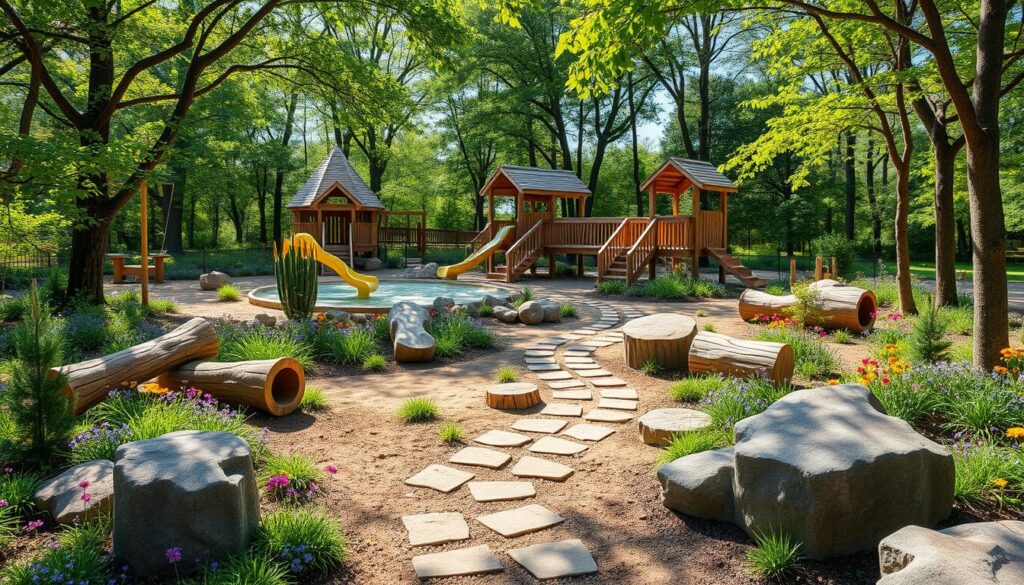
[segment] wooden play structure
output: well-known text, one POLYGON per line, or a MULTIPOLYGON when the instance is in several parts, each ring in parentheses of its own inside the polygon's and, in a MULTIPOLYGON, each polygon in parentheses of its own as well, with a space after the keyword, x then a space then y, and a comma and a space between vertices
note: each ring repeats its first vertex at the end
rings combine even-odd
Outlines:
POLYGON ((65 392, 71 401, 70 409, 76 416, 105 399, 111 389, 119 387, 125 380, 143 382, 159 376, 161 384, 177 391, 183 381, 222 400, 249 405, 276 416, 288 415, 300 405, 304 393, 305 377, 301 365, 292 358, 242 362, 203 362, 219 353, 219 339, 212 324, 201 318, 194 318, 160 337, 109 355, 53 369, 52 373, 66 376, 65 392))
MULTIPOLYGON (((829 279, 822 279, 808 285, 816 295, 818 306, 805 317, 805 325, 818 326, 828 329, 846 329, 853 333, 864 333, 874 326, 878 305, 874 292, 829 279)), ((771 295, 760 291, 748 289, 741 295, 738 306, 739 314, 743 320, 750 321, 759 315, 787 315, 791 307, 800 301, 795 295, 771 295)))
POLYGON ((671 157, 663 166, 643 183, 642 188, 649 196, 648 217, 555 217, 555 209, 562 199, 573 199, 580 210, 591 193, 572 171, 504 165, 492 174, 481 190, 481 195, 487 198, 488 223, 473 241, 474 250, 490 242, 502 227, 510 225, 515 229, 498 248, 505 253, 505 265, 495 265, 493 255, 488 258, 487 278, 512 282, 530 270, 541 257, 549 258, 549 276, 553 276, 554 258, 557 254, 577 255, 577 272, 582 276, 585 256, 596 256, 597 280, 620 279, 632 284, 645 273, 653 274, 656 261, 660 258, 688 261, 696 277, 701 256, 706 256, 718 262, 722 281, 728 271, 749 287, 766 284, 727 253, 727 210, 728 194, 736 191, 736 186, 710 163, 671 157), (512 198, 514 214, 510 221, 495 218, 495 198, 512 198), (657 215, 657 195, 671 195, 672 215, 657 215), (689 216, 682 213, 681 196, 689 190, 692 196, 689 216))

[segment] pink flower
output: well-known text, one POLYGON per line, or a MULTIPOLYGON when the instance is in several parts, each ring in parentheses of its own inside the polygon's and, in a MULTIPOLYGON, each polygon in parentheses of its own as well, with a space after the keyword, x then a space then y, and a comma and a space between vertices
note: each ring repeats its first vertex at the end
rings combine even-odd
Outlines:
POLYGON ((1 499, 0 500, 0 508, 3 508, 8 506, 9 504, 7 500, 1 499))
POLYGON ((290 482, 287 474, 280 474, 272 476, 268 479, 266 487, 268 491, 272 491, 284 488, 288 488, 290 482))
POLYGON ((44 525, 44 522, 41 520, 34 520, 27 523, 24 528, 24 532, 28 533, 36 530, 44 525))
POLYGON ((86 503, 88 503, 91 501, 92 497, 90 493, 86 492, 81 495, 81 500, 86 503))
POLYGON ((88 480, 84 480, 78 484, 80 488, 84 489, 88 488, 91 484, 88 480))
POLYGON ((327 473, 333 475, 337 473, 338 471, 337 467, 333 465, 327 465, 325 469, 327 473))

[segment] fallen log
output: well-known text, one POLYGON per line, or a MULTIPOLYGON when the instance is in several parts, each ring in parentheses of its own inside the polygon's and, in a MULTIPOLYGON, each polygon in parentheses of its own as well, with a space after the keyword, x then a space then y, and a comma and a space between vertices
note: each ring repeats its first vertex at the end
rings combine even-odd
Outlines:
POLYGON ((109 390, 128 382, 143 382, 190 361, 215 356, 219 350, 219 339, 213 326, 204 319, 194 318, 163 336, 109 355, 51 369, 52 374, 60 373, 67 377, 65 391, 71 402, 70 408, 73 414, 80 414, 105 398, 109 390))
POLYGON ((393 304, 389 314, 389 330, 393 343, 395 361, 399 363, 420 362, 428 362, 434 358, 436 340, 426 331, 425 326, 429 319, 429 313, 417 304, 406 301, 401 301, 393 304))
POLYGON ((660 313, 631 320, 622 327, 624 355, 626 363, 630 368, 639 369, 647 362, 652 362, 664 369, 685 369, 687 365, 687 357, 692 340, 696 332, 696 323, 693 318, 683 315, 668 313, 660 313))
MULTIPOLYGON (((816 292, 818 308, 806 316, 806 325, 819 326, 828 329, 846 329, 853 333, 861 333, 869 330, 873 327, 877 310, 877 299, 872 291, 855 287, 829 279, 825 279, 808 285, 816 292)), ((795 295, 771 295, 758 290, 747 288, 740 298, 738 307, 741 318, 747 322, 759 315, 789 315, 792 307, 799 302, 795 295)))
POLYGON ((293 358, 232 362, 215 362, 193 361, 161 374, 158 382, 165 387, 175 389, 187 384, 210 394, 219 400, 247 405, 276 416, 288 415, 298 408, 304 395, 305 377, 301 364, 293 358))
POLYGON ((745 377, 762 374, 776 383, 781 383, 792 378, 794 367, 794 352, 789 344, 736 339, 722 334, 701 331, 696 334, 690 346, 688 364, 690 373, 719 373, 739 377, 745 377))

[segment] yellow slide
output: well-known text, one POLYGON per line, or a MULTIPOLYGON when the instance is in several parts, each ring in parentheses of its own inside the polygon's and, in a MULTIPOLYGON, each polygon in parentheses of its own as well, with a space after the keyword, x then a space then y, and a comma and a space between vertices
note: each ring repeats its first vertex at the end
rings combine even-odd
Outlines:
POLYGON ((337 273, 347 283, 356 289, 358 298, 362 299, 369 298, 370 294, 378 288, 379 282, 376 277, 369 275, 364 275, 356 272, 340 259, 324 250, 312 235, 304 233, 294 235, 295 244, 306 246, 314 252, 315 259, 337 273))
POLYGON ((463 261, 452 265, 444 266, 439 267, 437 271, 438 278, 455 279, 461 274, 470 270, 491 256, 514 229, 512 225, 501 227, 494 238, 475 252, 471 254, 463 261))

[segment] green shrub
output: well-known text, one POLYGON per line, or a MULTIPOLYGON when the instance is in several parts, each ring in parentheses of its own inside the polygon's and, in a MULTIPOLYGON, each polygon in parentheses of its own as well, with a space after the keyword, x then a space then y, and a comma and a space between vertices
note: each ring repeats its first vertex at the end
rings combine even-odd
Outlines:
POLYGON ((441 338, 435 339, 435 356, 442 358, 448 358, 455 357, 464 351, 464 347, 458 338, 446 336, 441 338))
POLYGON ((996 504, 1000 507, 1010 503, 1019 507, 1024 485, 1024 460, 1019 451, 990 444, 975 445, 968 443, 953 446, 952 451, 955 467, 954 496, 958 501, 973 505, 996 504))
POLYGON ((826 375, 838 371, 839 367, 838 359, 819 336, 803 331, 795 330, 788 328, 776 328, 759 331, 754 337, 755 340, 790 344, 794 352, 795 371, 803 377, 811 379, 821 379, 826 375))
POLYGON ((320 359, 339 365, 353 365, 362 364, 369 356, 379 353, 380 347, 373 331, 364 327, 353 327, 346 329, 338 329, 327 327, 318 329, 312 334, 314 354, 320 359))
POLYGON ((425 398, 411 398, 402 404, 397 413, 398 417, 406 423, 424 422, 436 419, 438 410, 436 404, 433 400, 425 398))
POLYGON ((372 332, 373 337, 380 346, 388 345, 391 341, 390 336, 390 332, 387 315, 380 315, 375 318, 369 323, 371 334, 372 332))
POLYGON ((5 508, 15 519, 31 514, 34 509, 34 502, 33 497, 36 490, 42 482, 42 477, 36 473, 26 472, 11 472, 0 475, 0 500, 4 500, 8 503, 5 508))
POLYGON ((301 407, 304 411, 313 412, 317 412, 324 411, 329 409, 329 401, 325 392, 320 387, 306 387, 301 403, 301 407))
POLYGON ((730 433, 738 421, 762 412, 777 400, 794 389, 790 384, 777 385, 767 378, 761 377, 752 377, 744 379, 733 378, 708 394, 706 400, 706 411, 713 421, 714 427, 730 433))
POLYGON ((562 318, 578 318, 578 310, 575 304, 568 303, 561 303, 559 307, 560 314, 562 318))
POLYGON ((747 560, 752 571, 756 574, 773 580, 780 581, 790 577, 799 570, 801 558, 800 552, 801 544, 795 542, 787 535, 773 531, 768 534, 754 533, 753 536, 756 546, 747 552, 747 560))
POLYGON ((10 509, 5 507, 0 507, 0 547, 7 547, 14 536, 16 535, 19 523, 18 520, 10 509))
POLYGON ((669 442, 662 450, 657 460, 658 465, 664 464, 685 456, 727 446, 732 443, 730 434, 714 428, 699 430, 674 434, 669 442))
POLYGON ((605 280, 597 283, 596 288, 597 293, 606 295, 617 294, 624 294, 626 291, 626 287, 624 282, 619 280, 605 280))
POLYGON ((242 295, 240 290, 237 286, 227 283, 220 286, 217 290, 217 300, 220 302, 236 302, 240 300, 242 295))
POLYGON ((464 435, 462 430, 458 424, 451 422, 447 422, 442 425, 438 431, 438 435, 441 441, 448 444, 461 443, 464 439, 464 435))
POLYGON ((372 354, 363 359, 362 368, 367 371, 371 371, 378 372, 386 370, 388 365, 387 359, 382 354, 372 354))
POLYGON ((102 311, 99 315, 87 313, 75 312, 64 319, 61 325, 61 334, 65 341, 65 353, 72 354, 79 352, 89 352, 101 349, 107 341, 108 333, 106 318, 102 311))
POLYGON ((640 366, 639 371, 644 374, 650 376, 654 376, 661 372, 662 368, 660 364, 654 359, 647 360, 640 366))
POLYGON ((930 295, 927 304, 922 313, 917 317, 912 330, 910 344, 911 355, 914 362, 933 363, 945 360, 952 342, 946 338, 946 324, 941 318, 938 310, 931 301, 930 295))
POLYGON ((764 288, 764 292, 771 295, 780 296, 789 294, 789 282, 786 280, 771 280, 764 288))
POLYGON ((61 545, 54 548, 45 548, 38 556, 14 563, 4 571, 5 583, 12 585, 36 585, 40 583, 51 583, 53 575, 61 574, 61 582, 99 584, 107 582, 109 558, 100 546, 86 546, 83 542, 81 546, 69 547, 61 545))
POLYGON ((105 301, 109 309, 114 312, 121 312, 135 310, 141 307, 141 293, 135 289, 128 289, 110 296, 105 297, 105 301))
POLYGON ((514 366, 508 365, 503 365, 496 370, 494 377, 495 383, 509 383, 518 382, 519 378, 518 370, 514 366))
POLYGON ((436 315, 427 323, 426 330, 435 338, 435 354, 439 357, 454 357, 468 349, 484 349, 493 347, 494 343, 493 336, 485 328, 472 318, 451 314, 436 315))
POLYGON ((924 417, 933 412, 939 406, 939 399, 937 393, 928 385, 919 383, 915 376, 893 376, 888 384, 878 383, 871 383, 871 389, 874 395, 879 399, 887 414, 900 418, 912 424, 922 421, 924 417))
POLYGON ((479 308, 479 317, 492 317, 494 313, 494 307, 490 305, 486 304, 481 304, 479 308))
POLYGON ((632 285, 625 292, 630 296, 651 297, 665 299, 681 299, 690 297, 707 298, 724 296, 724 289, 720 284, 679 274, 672 274, 659 277, 649 281, 632 285))
POLYGON ((710 393, 722 386, 726 382, 723 378, 713 375, 700 376, 684 378, 674 383, 669 390, 669 394, 672 399, 682 402, 700 402, 710 393))
POLYGON ((238 361, 275 359, 289 357, 296 359, 304 368, 311 368, 313 364, 313 353, 308 343, 299 341, 289 330, 258 327, 233 328, 229 327, 221 330, 221 343, 217 361, 238 361))
POLYGON ((251 554, 235 557, 224 563, 205 567, 199 577, 179 581, 183 585, 287 585, 291 582, 285 565, 277 559, 265 554, 251 554))
POLYGON ((40 294, 42 302, 53 309, 62 309, 67 303, 67 289, 68 283, 66 270, 59 268, 52 268, 46 277, 41 287, 40 294))
POLYGON ((698 317, 706 317, 707 315, 707 313, 703 310, 698 310, 695 312, 695 316, 698 317))
POLYGON ((20 321, 28 310, 28 304, 24 297, 14 297, 0 301, 0 321, 20 321))
POLYGON ((166 299, 152 299, 147 307, 150 313, 159 315, 170 314, 175 314, 179 312, 179 309, 177 305, 174 301, 166 299))
POLYGON ((706 322, 702 327, 703 330, 709 332, 715 332, 716 330, 714 324, 710 322, 706 322))
POLYGON ((844 329, 840 329, 832 332, 831 335, 831 339, 834 343, 841 344, 850 344, 853 340, 852 336, 848 330, 844 329))
POLYGON ((528 301, 535 300, 536 296, 534 290, 528 286, 524 286, 513 304, 517 307, 528 301))
POLYGON ((255 550, 276 560, 287 568, 292 575, 324 572, 341 564, 347 556, 347 543, 344 537, 340 523, 325 512, 305 509, 297 510, 279 510, 264 517, 255 537, 255 550))
POLYGON ((309 499, 318 492, 318 485, 322 478, 322 474, 316 463, 312 458, 299 454, 289 454, 285 455, 272 455, 267 458, 261 470, 260 480, 268 494, 276 498, 296 501, 309 499), (280 478, 286 478, 286 482, 280 478))
POLYGON ((832 278, 849 274, 854 261, 854 242, 845 237, 842 233, 836 232, 820 236, 811 242, 811 250, 813 255, 822 257, 825 271, 831 271, 831 258, 836 257, 838 275, 832 275, 832 278))
POLYGON ((945 329, 952 333, 960 335, 971 335, 973 332, 974 315, 972 306, 960 306, 958 307, 941 307, 938 309, 940 322, 945 329))

